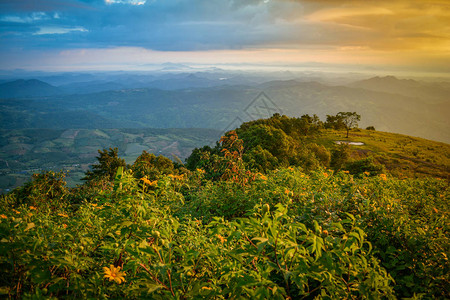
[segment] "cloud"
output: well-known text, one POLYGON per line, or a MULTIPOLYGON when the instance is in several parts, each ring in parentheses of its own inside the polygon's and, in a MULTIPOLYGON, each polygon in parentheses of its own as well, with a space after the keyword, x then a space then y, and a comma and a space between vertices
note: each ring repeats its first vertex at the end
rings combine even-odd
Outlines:
POLYGON ((121 4, 138 5, 144 5, 146 2, 146 0, 105 0, 105 3, 108 4, 121 4))
POLYGON ((89 31, 82 27, 74 27, 70 28, 64 27, 42 27, 36 32, 32 34, 35 35, 43 35, 60 34, 64 34, 72 32, 87 32, 89 31))
POLYGON ((33 13, 26 15, 21 16, 17 15, 5 15, 1 17, 0 18, 0 22, 15 23, 32 23, 38 21, 51 19, 50 18, 45 12, 33 12, 33 13))
POLYGON ((353 30, 353 39, 343 40, 350 46, 365 46, 373 49, 390 51, 399 50, 417 50, 432 47, 436 50, 444 50, 448 45, 450 38, 450 5, 442 1, 416 1, 384 1, 374 2, 370 1, 352 2, 352 5, 332 6, 325 6, 306 16, 307 19, 320 24, 331 24, 340 28, 340 34, 347 28, 353 30), (365 31, 365 37, 358 36, 358 31, 365 31))
MULTIPOLYGON (((265 50, 279 49, 301 51, 305 49, 318 52, 325 51, 328 58, 346 53, 353 53, 357 57, 384 58, 411 52, 408 57, 436 58, 445 56, 450 48, 450 9, 448 1, 440 0, 426 1, 412 0, 385 1, 331 0, 136 0, 4 0, 0 2, 0 55, 20 49, 35 50, 51 49, 57 51, 84 49, 110 49, 114 48, 145 49, 153 51, 186 53, 190 51, 265 50)), ((271 60, 276 56, 270 55, 271 60)))

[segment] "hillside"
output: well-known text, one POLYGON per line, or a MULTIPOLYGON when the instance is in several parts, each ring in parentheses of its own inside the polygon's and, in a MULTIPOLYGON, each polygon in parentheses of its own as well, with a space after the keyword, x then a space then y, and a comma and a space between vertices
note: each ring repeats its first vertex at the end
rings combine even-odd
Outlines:
POLYGON ((111 147, 118 147, 120 155, 125 159, 127 163, 132 163, 144 150, 174 159, 174 155, 183 160, 190 155, 193 148, 209 144, 218 139, 220 135, 219 131, 208 129, 113 129, 91 130, 82 129, 72 130, 27 129, 25 130, 0 130, 0 191, 4 191, 18 186, 29 180, 32 173, 44 170, 63 170, 70 171, 67 179, 70 186, 80 183, 80 179, 94 162, 99 150, 111 147))
MULTIPOLYGON (((343 131, 321 129, 321 122, 315 117, 290 118, 276 115, 271 118, 242 124, 237 130, 243 139, 238 138, 235 131, 227 133, 214 148, 207 146, 195 150, 188 160, 192 171, 163 157, 144 152, 128 167, 115 149, 100 151, 86 183, 74 189, 67 189, 64 174, 51 171, 33 175, 32 180, 7 195, 0 195, 0 267, 4 270, 0 277, 0 292, 11 298, 79 298, 192 299, 196 298, 285 299, 317 298, 342 299, 356 298, 391 299, 446 299, 450 288, 448 254, 450 250, 448 181, 437 178, 396 178, 371 161, 353 157, 338 166, 339 154, 345 154, 340 145, 331 155, 323 145, 335 148, 335 141, 343 141, 343 131), (253 167, 266 167, 263 174, 253 167)), ((408 165, 414 156, 416 166, 444 164, 448 174, 449 145, 389 133, 354 130, 346 141, 365 142, 360 146, 350 146, 353 153, 370 154, 401 166, 408 165), (395 161, 403 153, 405 161, 395 161)), ((125 132, 100 130, 88 133, 100 139, 117 134, 127 138, 143 138, 142 131, 136 129, 125 132)), ((86 132, 68 131, 48 133, 48 141, 72 140, 86 132)), ((27 142, 19 136, 18 141, 27 142)))
POLYGON ((363 143, 363 145, 351 145, 352 153, 352 157, 356 159, 370 156, 374 157, 377 162, 384 165, 389 173, 399 178, 424 177, 430 176, 450 180, 450 144, 442 143, 404 135, 377 131, 360 129, 349 133, 349 139, 345 139, 345 132, 332 130, 322 132, 321 136, 310 138, 313 142, 332 148, 337 141, 363 143))
POLYGON ((0 98, 8 98, 37 97, 41 97, 52 96, 62 94, 62 91, 56 87, 42 81, 34 79, 26 80, 21 79, 17 80, 0 84, 0 98))

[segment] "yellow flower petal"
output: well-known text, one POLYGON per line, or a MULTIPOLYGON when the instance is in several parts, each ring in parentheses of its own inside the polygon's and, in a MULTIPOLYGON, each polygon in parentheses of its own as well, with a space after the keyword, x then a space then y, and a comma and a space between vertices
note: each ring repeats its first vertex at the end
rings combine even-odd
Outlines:
POLYGON ((120 272, 121 266, 115 267, 112 265, 109 266, 111 267, 103 267, 103 270, 105 274, 104 277, 105 278, 109 279, 109 281, 114 281, 119 284, 126 281, 124 277, 126 274, 125 272, 120 272))

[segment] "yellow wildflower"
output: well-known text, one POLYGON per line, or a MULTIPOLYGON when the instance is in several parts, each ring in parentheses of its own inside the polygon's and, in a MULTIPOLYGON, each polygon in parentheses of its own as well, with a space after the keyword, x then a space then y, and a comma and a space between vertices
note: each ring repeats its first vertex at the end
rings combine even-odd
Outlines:
POLYGON ((1 213, 0 218, 5 219, 7 219, 7 216, 3 214, 2 215, 1 213))
POLYGON ((168 177, 169 177, 176 180, 183 180, 184 176, 184 174, 178 175, 169 174, 168 177))
POLYGON ((212 290, 212 288, 205 286, 204 286, 200 289, 205 290, 212 290))
POLYGON ((28 215, 30 218, 33 214, 32 213, 28 213, 28 215))
POLYGON ((217 237, 221 242, 223 244, 226 240, 224 237, 219 234, 216 235, 217 237))
POLYGON ((294 169, 292 167, 288 167, 288 170, 293 171, 294 169))
POLYGON ((145 183, 143 184, 151 185, 151 181, 144 177, 139 180, 141 180, 145 183))
POLYGON ((158 180, 157 182, 157 180, 153 181, 148 180, 148 179, 144 177, 139 180, 141 180, 145 183, 144 184, 151 186, 153 186, 157 185, 158 180))
POLYGON ((366 171, 363 173, 367 176, 371 175, 370 174, 370 172, 366 171))
POLYGON ((62 226, 64 229, 67 228, 67 224, 62 224, 62 226))
POLYGON ((326 179, 329 175, 328 173, 324 172, 323 174, 326 179))
POLYGON ((348 174, 349 174, 349 171, 345 170, 344 169, 343 173, 348 174))
POLYGON ((33 210, 34 210, 38 209, 34 206, 30 206, 29 208, 33 210))
POLYGON ((116 267, 115 267, 112 265, 109 266, 111 267, 103 267, 103 270, 105 274, 104 277, 105 278, 109 279, 109 281, 114 281, 119 284, 126 281, 124 277, 125 275, 126 277, 126 273, 120 271, 121 267, 120 266, 116 267))
POLYGON ((94 209, 103 209, 103 206, 98 206, 98 205, 94 203, 90 204, 92 205, 94 209))
POLYGON ((58 213, 58 216, 65 217, 67 218, 69 216, 66 214, 62 213, 58 213))
POLYGON ((382 180, 386 181, 387 180, 387 176, 385 174, 381 174, 379 175, 382 180))
POLYGON ((204 174, 205 172, 205 170, 199 168, 195 169, 200 173, 204 174))
POLYGON ((259 175, 260 179, 261 179, 265 181, 267 180, 267 177, 265 175, 261 174, 259 175))
POLYGON ((17 214, 21 214, 19 213, 21 212, 15 209, 12 210, 17 214))

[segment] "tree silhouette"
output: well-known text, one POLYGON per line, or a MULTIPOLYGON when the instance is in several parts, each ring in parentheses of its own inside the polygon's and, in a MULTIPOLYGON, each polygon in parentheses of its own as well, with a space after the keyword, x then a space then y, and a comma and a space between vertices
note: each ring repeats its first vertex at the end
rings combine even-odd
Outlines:
POLYGON ((345 126, 347 133, 346 138, 348 138, 350 129, 357 126, 358 125, 358 121, 360 121, 361 117, 360 115, 355 112, 340 112, 335 116, 340 119, 341 119, 343 123, 345 126))

